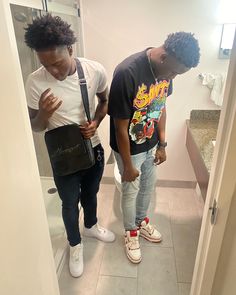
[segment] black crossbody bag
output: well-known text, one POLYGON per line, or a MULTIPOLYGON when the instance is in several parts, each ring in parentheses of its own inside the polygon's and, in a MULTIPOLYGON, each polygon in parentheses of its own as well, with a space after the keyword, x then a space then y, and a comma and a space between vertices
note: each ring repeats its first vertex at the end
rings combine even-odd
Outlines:
MULTIPOLYGON (((95 164, 95 160, 94 153, 90 139, 84 139, 82 135, 78 124, 69 124, 50 130, 45 133, 45 140, 51 164, 54 173, 59 176, 63 176, 71 174, 81 170, 87 169, 91 167, 95 164)), ((80 61, 76 58, 76 63, 83 104, 88 121, 91 122, 91 119, 89 109, 89 104, 87 86, 82 67, 80 61)))

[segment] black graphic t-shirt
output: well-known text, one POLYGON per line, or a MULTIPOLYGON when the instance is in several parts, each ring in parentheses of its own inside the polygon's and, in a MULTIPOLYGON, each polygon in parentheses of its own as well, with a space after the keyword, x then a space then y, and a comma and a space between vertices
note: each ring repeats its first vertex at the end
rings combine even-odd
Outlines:
POLYGON ((161 116, 162 112, 165 107, 166 99, 172 92, 172 80, 159 80, 155 81, 150 66, 146 52, 147 50, 134 54, 127 58, 120 64, 116 68, 111 86, 109 98, 108 113, 110 116, 110 144, 112 149, 118 152, 114 124, 114 119, 130 119, 128 130, 130 139, 130 146, 131 154, 137 154, 149 150, 157 144, 158 140, 158 133, 157 126, 161 116))

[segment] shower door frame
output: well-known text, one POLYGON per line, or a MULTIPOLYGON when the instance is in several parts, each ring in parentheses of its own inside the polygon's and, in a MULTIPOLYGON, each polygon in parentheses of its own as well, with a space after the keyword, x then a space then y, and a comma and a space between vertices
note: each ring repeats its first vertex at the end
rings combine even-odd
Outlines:
MULTIPOLYGON (((80 40, 80 47, 74 46, 74 50, 77 56, 78 51, 80 56, 83 56, 84 49, 83 42, 83 38, 81 20, 78 16, 78 9, 64 5, 58 4, 59 3, 47 2, 47 8, 49 13, 50 11, 53 15, 66 16, 77 17, 78 19, 79 28, 81 33, 80 40)), ((21 6, 32 9, 36 9, 39 15, 47 12, 44 10, 45 6, 43 3, 45 1, 31 0, 19 0, 21 1, 14 0, 10 0, 9 3, 14 5, 21 6)), ((67 245, 63 245, 58 248, 54 257, 57 275, 59 279, 65 261, 67 245)), ((34 59, 32 62, 32 66, 36 69, 41 65, 37 59, 36 54, 33 50, 32 55, 34 59)), ((40 179, 47 178, 53 181, 53 177, 49 176, 40 175, 40 179)), ((64 231, 64 238, 66 242, 66 234, 64 231)))

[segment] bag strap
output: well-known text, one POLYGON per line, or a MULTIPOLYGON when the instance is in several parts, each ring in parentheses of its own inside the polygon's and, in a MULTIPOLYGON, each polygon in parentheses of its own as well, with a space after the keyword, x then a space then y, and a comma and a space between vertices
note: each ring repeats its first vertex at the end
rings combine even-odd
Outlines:
POLYGON ((76 61, 77 71, 79 78, 79 82, 81 91, 82 99, 85 111, 88 121, 89 122, 91 122, 91 120, 89 108, 89 102, 88 97, 87 84, 86 80, 84 76, 84 72, 81 64, 78 58, 76 58, 75 61, 76 61))

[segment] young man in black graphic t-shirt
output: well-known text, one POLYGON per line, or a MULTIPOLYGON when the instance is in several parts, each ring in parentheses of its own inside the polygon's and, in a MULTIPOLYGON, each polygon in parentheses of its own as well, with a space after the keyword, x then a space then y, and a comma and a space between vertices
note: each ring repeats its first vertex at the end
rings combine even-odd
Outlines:
POLYGON ((161 242, 161 235, 154 226, 150 224, 147 215, 147 211, 154 188, 156 180, 155 171, 155 165, 159 165, 166 160, 166 155, 165 148, 167 144, 165 138, 166 107, 165 106, 166 99, 172 92, 172 81, 177 75, 185 73, 193 67, 197 66, 200 56, 198 42, 191 33, 179 32, 178 33, 170 34, 164 44, 157 48, 149 48, 141 52, 134 54, 127 58, 120 64, 116 68, 111 86, 108 109, 108 113, 110 116, 110 144, 114 152, 122 179, 122 201, 123 219, 125 231, 125 237, 126 253, 129 259, 134 263, 139 263, 141 260, 141 253, 139 245, 139 235, 152 242, 161 242))

